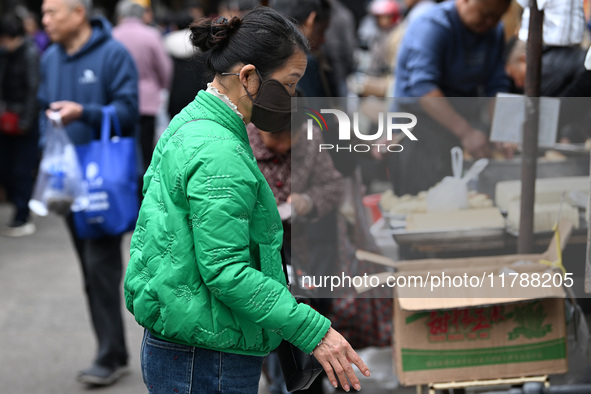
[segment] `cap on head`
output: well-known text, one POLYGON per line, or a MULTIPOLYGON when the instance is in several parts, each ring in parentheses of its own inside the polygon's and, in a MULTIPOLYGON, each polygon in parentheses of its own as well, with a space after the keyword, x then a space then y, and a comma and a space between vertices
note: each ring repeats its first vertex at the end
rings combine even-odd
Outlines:
POLYGON ((389 21, 388 24, 391 25, 396 24, 400 20, 401 14, 400 6, 396 0, 374 0, 369 4, 368 11, 369 13, 377 17, 389 17, 389 21))
POLYGON ((373 15, 400 15, 400 7, 397 2, 398 1, 392 0, 373 0, 369 6, 369 12, 373 15))

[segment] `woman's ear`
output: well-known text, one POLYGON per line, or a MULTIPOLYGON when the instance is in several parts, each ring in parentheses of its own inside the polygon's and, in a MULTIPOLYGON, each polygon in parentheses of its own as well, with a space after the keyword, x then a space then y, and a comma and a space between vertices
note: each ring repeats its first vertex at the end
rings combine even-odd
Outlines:
POLYGON ((248 91, 253 97, 257 93, 260 82, 257 74, 255 66, 251 64, 247 64, 240 69, 239 76, 240 80, 242 84, 248 91))

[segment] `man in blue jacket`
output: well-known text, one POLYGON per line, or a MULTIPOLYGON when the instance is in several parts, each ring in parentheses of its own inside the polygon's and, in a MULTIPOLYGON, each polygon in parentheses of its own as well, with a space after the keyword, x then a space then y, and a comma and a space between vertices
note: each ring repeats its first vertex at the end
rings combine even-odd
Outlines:
MULTIPOLYGON (((43 17, 42 22, 49 36, 54 43, 44 54, 41 61, 41 76, 38 97, 42 110, 47 111, 40 116, 44 122, 48 112, 59 112, 68 134, 74 144, 86 144, 92 139, 96 130, 100 130, 103 106, 110 105, 115 107, 124 134, 134 135, 138 118, 138 78, 136 68, 131 56, 121 44, 111 38, 111 26, 105 18, 90 18, 91 0, 44 0, 42 7, 43 17)), ((109 385, 118 380, 127 370, 127 356, 121 310, 121 295, 120 288, 122 273, 121 235, 94 239, 82 239, 77 236, 70 214, 67 222, 82 268, 91 318, 98 343, 98 353, 91 367, 79 373, 78 381, 92 385, 109 385)))
POLYGON ((489 143, 487 134, 481 130, 482 126, 474 123, 484 100, 471 99, 475 97, 493 97, 499 92, 507 92, 510 83, 505 74, 503 58, 504 40, 503 28, 499 21, 510 5, 510 0, 454 0, 441 3, 431 8, 409 24, 399 52, 395 78, 394 92, 399 108, 419 116, 417 127, 413 130, 419 141, 403 141, 404 153, 386 156, 390 165, 391 172, 397 175, 393 186, 397 195, 414 194, 427 189, 451 173, 450 149, 454 146, 460 146, 473 157, 477 158, 489 155, 489 143), (399 98, 414 98, 411 100, 403 100, 399 98))

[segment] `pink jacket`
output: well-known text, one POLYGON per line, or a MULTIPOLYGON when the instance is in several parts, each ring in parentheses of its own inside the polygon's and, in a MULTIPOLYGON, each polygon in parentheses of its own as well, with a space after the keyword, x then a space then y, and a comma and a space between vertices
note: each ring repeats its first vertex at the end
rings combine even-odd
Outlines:
POLYGON ((141 115, 156 115, 161 105, 160 90, 169 89, 172 75, 172 60, 165 51, 161 34, 158 30, 145 24, 137 18, 125 18, 113 29, 112 36, 126 47, 135 61, 139 74, 139 109, 141 115))

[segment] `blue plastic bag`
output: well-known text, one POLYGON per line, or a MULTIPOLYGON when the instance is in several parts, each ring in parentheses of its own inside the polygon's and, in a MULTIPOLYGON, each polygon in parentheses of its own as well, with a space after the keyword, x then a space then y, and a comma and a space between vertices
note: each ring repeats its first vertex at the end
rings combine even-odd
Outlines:
POLYGON ((122 137, 120 125, 114 107, 106 105, 103 109, 103 116, 100 140, 94 140, 85 145, 78 145, 76 148, 85 181, 88 188, 89 204, 83 211, 73 212, 77 235, 81 238, 93 238, 116 235, 133 230, 136 222, 139 208, 138 193, 138 170, 136 154, 136 143, 134 137, 122 137), (111 138, 111 125, 113 125, 116 136, 111 138))

